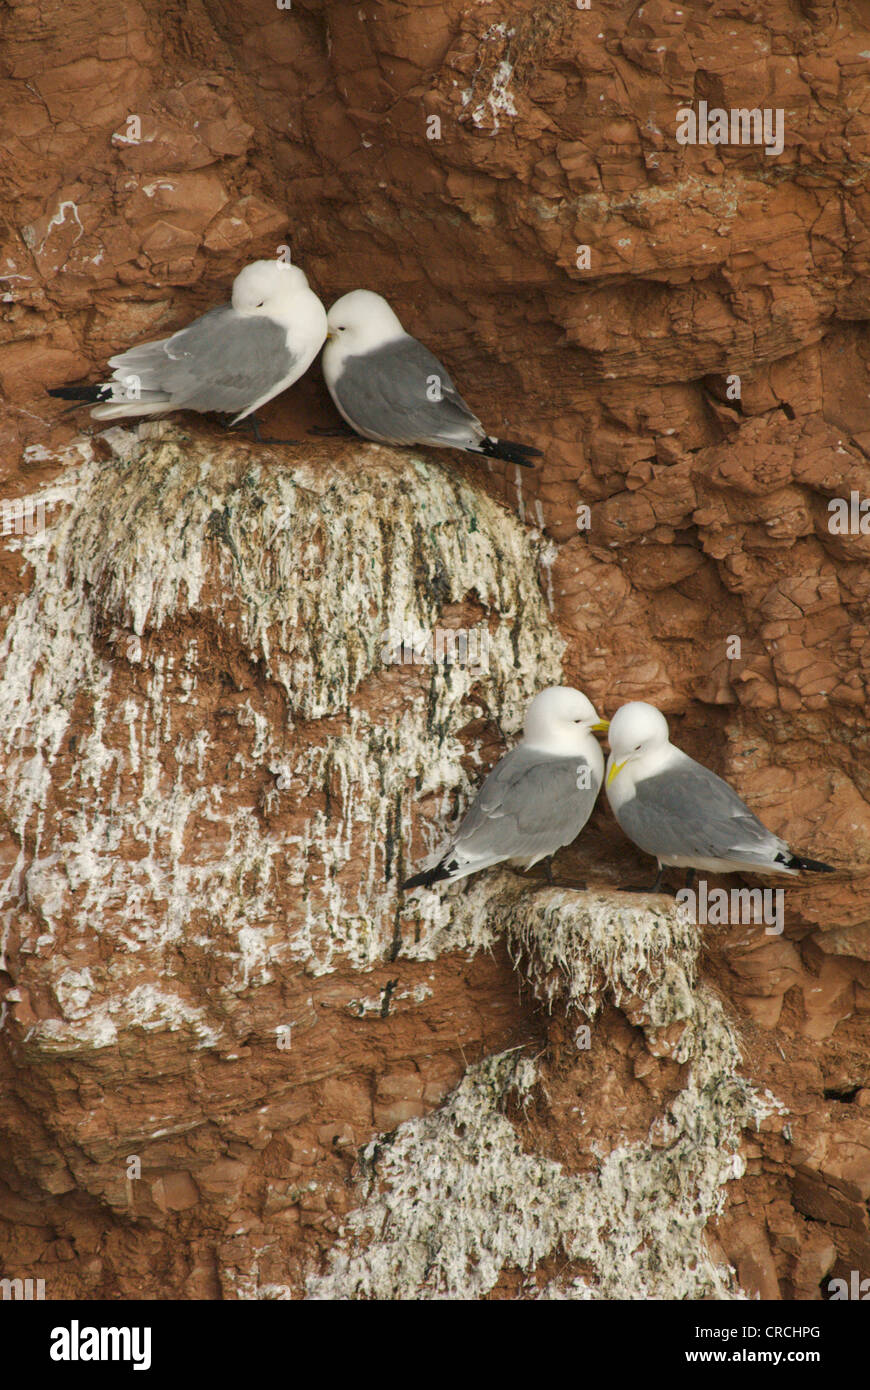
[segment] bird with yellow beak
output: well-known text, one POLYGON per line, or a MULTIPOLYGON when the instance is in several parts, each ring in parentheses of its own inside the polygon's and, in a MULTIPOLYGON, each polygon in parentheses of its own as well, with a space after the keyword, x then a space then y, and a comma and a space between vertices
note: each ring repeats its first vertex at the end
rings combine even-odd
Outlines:
POLYGON ((749 872, 793 875, 800 871, 834 872, 830 865, 793 854, 786 843, 767 828, 724 780, 671 744, 666 717, 653 705, 638 701, 621 706, 612 719, 609 732, 610 753, 607 764, 606 794, 617 823, 637 846, 657 858, 658 872, 650 893, 658 890, 664 867, 686 867, 688 887, 697 869, 715 873, 749 872))

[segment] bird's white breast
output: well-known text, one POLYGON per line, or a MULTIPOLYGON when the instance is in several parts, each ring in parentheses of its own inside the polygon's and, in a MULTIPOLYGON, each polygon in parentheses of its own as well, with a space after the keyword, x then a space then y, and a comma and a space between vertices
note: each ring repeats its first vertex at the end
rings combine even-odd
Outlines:
POLYGON ((310 349, 312 358, 325 341, 327 330, 327 318, 325 309, 317 296, 311 290, 305 290, 295 296, 285 309, 282 306, 281 317, 277 319, 286 327, 286 340, 288 349, 296 353, 310 349))
MULTIPOLYGON (((663 748, 654 750, 636 759, 626 761, 612 781, 606 780, 606 793, 611 806, 615 814, 627 802, 635 797, 637 784, 674 766, 685 756, 670 744, 666 744, 663 748)), ((614 764, 618 765, 622 760, 611 752, 607 761, 607 778, 614 764)))
POLYGON ((343 345, 338 338, 333 337, 327 340, 323 349, 321 363, 325 381, 329 389, 334 386, 342 374, 346 353, 343 345))

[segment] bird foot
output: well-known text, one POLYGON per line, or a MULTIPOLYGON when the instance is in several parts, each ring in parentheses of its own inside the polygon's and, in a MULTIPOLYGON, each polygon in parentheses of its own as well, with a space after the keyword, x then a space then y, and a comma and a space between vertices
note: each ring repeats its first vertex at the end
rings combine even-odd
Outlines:
POLYGON ((257 444, 272 445, 300 445, 303 441, 295 439, 286 439, 263 436, 261 432, 260 422, 256 415, 250 415, 236 425, 230 424, 223 425, 226 432, 232 434, 242 434, 251 433, 257 444))
POLYGON ((333 427, 310 427, 307 432, 308 434, 323 438, 352 438, 357 437, 356 432, 346 426, 335 426, 333 427))

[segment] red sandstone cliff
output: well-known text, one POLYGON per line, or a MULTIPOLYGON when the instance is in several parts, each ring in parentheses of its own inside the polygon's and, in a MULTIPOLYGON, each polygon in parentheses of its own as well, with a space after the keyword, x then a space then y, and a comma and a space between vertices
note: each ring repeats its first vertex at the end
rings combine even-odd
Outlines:
POLYGON ((5 794, 0 825, 0 924, 6 960, 0 1054, 0 1263, 4 1274, 46 1278, 48 1297, 279 1296, 304 1292, 409 1296, 438 1285, 471 1294, 722 1295, 740 1286, 768 1297, 820 1298, 833 1275, 870 1274, 870 760, 867 755, 869 535, 831 533, 828 500, 870 495, 869 26, 858 3, 541 3, 239 3, 9 5, 3 16, 0 496, 45 503, 46 532, 0 540, 0 705, 5 794), (579 845, 557 860, 557 889, 497 874, 439 907, 401 911, 395 883, 503 748, 534 688, 557 678, 560 669, 608 714, 625 699, 650 698, 668 712, 677 741, 733 782, 772 828, 841 870, 830 882, 788 885, 785 933, 713 926, 688 939, 657 900, 637 911, 614 891, 647 871, 601 805, 579 845), (327 303, 358 284, 380 291, 441 357, 488 427, 544 449, 535 474, 306 436, 335 418, 316 370, 265 413, 270 433, 299 436, 299 448, 259 450, 196 418, 88 444, 43 389, 99 372, 112 350, 174 328, 221 298, 241 264, 287 243, 327 303), (490 632, 490 669, 484 674, 382 663, 382 630, 409 621, 490 632), (698 104, 783 110, 784 149, 677 144, 676 110, 698 104), (488 1192, 531 1185, 551 1204, 501 1247, 482 1216, 488 1192), (459 1130, 473 1136, 456 1172, 475 1175, 460 1220, 436 1188, 414 1202, 408 1186, 443 1165, 459 1130), (692 1175, 701 1214, 684 1247, 663 1249, 661 1231, 681 1171, 692 1175), (376 1231, 385 1211, 410 1242, 441 1251, 432 1266, 401 1263, 376 1231), (659 1285, 631 1239, 698 1271, 659 1285), (538 1060, 536 1078, 484 1060, 519 1045, 538 1060), (625 1206, 624 1248, 600 1242, 604 1222, 625 1206), (362 1146, 404 1124, 373 1169, 362 1146), (570 1224, 540 1235, 557 1206, 570 1224))

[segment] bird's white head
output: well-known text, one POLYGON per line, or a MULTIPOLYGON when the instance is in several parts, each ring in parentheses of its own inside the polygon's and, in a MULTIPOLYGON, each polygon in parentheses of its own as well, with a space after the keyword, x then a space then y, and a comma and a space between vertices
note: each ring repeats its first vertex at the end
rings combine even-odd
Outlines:
POLYGON ((586 739, 592 731, 607 731, 608 723, 600 718, 591 702, 582 692, 570 687, 550 687, 537 695, 528 707, 524 725, 524 743, 554 753, 563 753, 567 756, 584 750, 586 739))
POLYGON ((290 301, 302 291, 308 290, 307 278, 300 267, 277 260, 258 260, 245 267, 236 277, 232 291, 232 305, 236 312, 245 315, 263 315, 279 317, 290 301))
POLYGON ((608 740, 611 750, 607 780, 608 786, 625 765, 653 753, 657 753, 667 748, 669 743, 669 727, 664 715, 654 706, 645 702, 638 701, 628 703, 618 709, 610 723, 608 740))
POLYGON ((402 324, 386 300, 375 292, 359 289, 344 295, 330 307, 327 317, 329 347, 342 358, 372 351, 405 335, 402 324))

